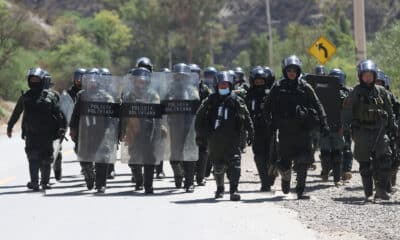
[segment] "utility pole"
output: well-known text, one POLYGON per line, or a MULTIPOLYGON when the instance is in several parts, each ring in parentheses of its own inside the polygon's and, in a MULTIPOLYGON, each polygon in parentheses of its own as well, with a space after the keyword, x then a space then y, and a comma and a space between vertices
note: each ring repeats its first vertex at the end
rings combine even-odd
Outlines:
POLYGON ((210 60, 210 64, 213 65, 214 65, 214 53, 213 46, 214 48, 213 43, 213 30, 211 26, 209 29, 209 48, 210 60))
POLYGON ((365 7, 364 0, 353 0, 353 5, 354 27, 354 34, 355 46, 356 60, 357 64, 360 60, 366 59, 366 40, 365 19, 365 7))
POLYGON ((268 34, 268 51, 269 61, 268 63, 270 67, 273 67, 273 47, 272 30, 271 23, 270 6, 270 1, 268 0, 266 0, 266 14, 267 18, 268 34))
POLYGON ((172 50, 170 37, 170 33, 168 30, 167 37, 167 43, 168 51, 169 69, 171 69, 172 72, 172 50))

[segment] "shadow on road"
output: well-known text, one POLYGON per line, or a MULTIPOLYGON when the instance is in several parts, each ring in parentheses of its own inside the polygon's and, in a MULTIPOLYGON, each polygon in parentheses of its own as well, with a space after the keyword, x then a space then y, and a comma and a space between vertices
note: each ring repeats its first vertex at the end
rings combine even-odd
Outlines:
POLYGON ((206 198, 204 199, 199 199, 187 200, 175 201, 171 201, 171 203, 180 204, 214 204, 219 202, 228 201, 230 200, 217 200, 214 198, 206 198))
POLYGON ((248 204, 257 203, 270 202, 287 201, 291 199, 288 199, 284 196, 273 196, 275 197, 264 198, 254 199, 246 200, 242 200, 243 203, 250 203, 248 204))
POLYGON ((0 186, 0 189, 11 189, 22 188, 26 188, 26 185, 12 185, 10 186, 0 186))
POLYGON ((343 197, 339 198, 333 198, 333 202, 334 201, 340 202, 344 204, 357 205, 365 205, 365 198, 363 197, 343 197))

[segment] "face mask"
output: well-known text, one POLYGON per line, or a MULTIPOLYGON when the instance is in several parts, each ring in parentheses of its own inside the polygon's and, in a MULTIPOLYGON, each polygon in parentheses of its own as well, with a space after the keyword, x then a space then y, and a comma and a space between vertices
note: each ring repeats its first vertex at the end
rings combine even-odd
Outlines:
POLYGON ((35 90, 42 90, 43 86, 42 87, 42 83, 38 82, 29 82, 28 84, 30 88, 30 89, 35 90))
POLYGON ((228 88, 224 89, 218 89, 218 91, 219 95, 224 96, 224 95, 228 95, 230 93, 230 89, 228 88))

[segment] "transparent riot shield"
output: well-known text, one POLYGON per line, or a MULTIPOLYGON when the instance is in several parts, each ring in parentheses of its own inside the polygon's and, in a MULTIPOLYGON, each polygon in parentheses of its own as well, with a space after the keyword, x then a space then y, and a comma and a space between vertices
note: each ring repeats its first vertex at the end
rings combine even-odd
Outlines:
POLYGON ((67 121, 68 126, 69 125, 71 118, 74 106, 74 101, 68 93, 64 90, 61 95, 60 98, 60 109, 61 111, 64 115, 67 121))
POLYGON ((324 108, 328 118, 328 122, 330 127, 339 128, 341 127, 341 118, 342 102, 340 96, 340 86, 337 77, 331 76, 307 75, 306 80, 314 89, 324 108))
POLYGON ((161 75, 155 74, 155 76, 135 76, 129 75, 124 78, 122 97, 121 114, 121 137, 122 141, 121 148, 121 160, 125 163, 139 165, 158 165, 163 158, 163 151, 159 151, 160 147, 160 140, 165 139, 166 135, 165 127, 162 126, 162 111, 160 97, 158 93, 160 80, 156 78, 161 75))
POLYGON ((120 116, 120 98, 121 94, 118 89, 121 89, 121 77, 90 75, 85 75, 82 80, 82 91, 79 97, 80 116, 78 138, 78 160, 85 162, 108 163, 114 163, 116 160, 116 156, 120 125, 119 114, 120 116))
POLYGON ((196 136, 194 126, 195 114, 200 104, 198 88, 199 82, 199 78, 197 74, 193 73, 165 73, 163 83, 160 94, 163 107, 163 111, 166 116, 165 126, 168 132, 169 138, 169 160, 174 161, 198 161, 198 148, 195 139, 196 136))

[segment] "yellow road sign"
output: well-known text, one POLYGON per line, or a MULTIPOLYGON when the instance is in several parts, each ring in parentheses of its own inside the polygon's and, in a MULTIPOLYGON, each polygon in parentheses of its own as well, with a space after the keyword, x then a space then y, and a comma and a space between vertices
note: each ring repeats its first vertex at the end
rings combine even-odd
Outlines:
POLYGON ((313 56, 323 65, 330 60, 330 59, 336 52, 336 46, 323 36, 322 36, 314 42, 309 49, 308 52, 313 56))

